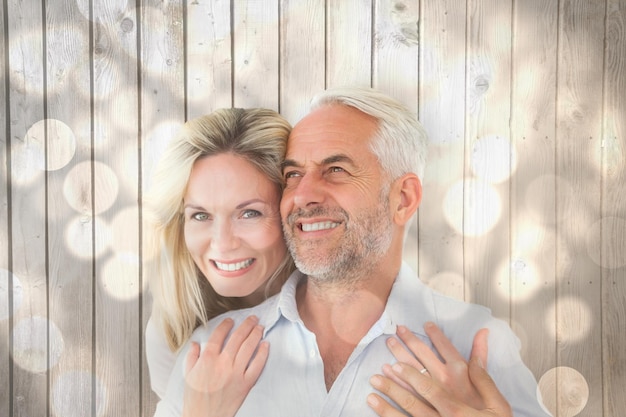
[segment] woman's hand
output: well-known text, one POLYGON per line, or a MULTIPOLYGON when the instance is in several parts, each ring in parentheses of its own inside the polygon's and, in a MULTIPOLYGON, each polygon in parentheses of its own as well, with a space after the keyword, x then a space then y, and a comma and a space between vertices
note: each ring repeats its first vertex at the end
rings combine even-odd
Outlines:
MULTIPOLYGON (((383 369, 384 377, 379 375, 372 378, 372 384, 382 392, 397 402, 399 406, 414 415, 422 413, 427 416, 453 416, 446 407, 440 411, 436 404, 457 404, 466 407, 462 412, 484 410, 491 401, 502 398, 506 407, 500 409, 505 411, 510 408, 494 385, 496 396, 489 390, 486 397, 478 384, 472 378, 472 362, 475 376, 482 373, 475 370, 477 364, 487 378, 491 379, 483 368, 487 360, 488 348, 487 344, 488 330, 483 328, 475 335, 469 365, 435 323, 426 323, 425 330, 442 360, 425 344, 404 326, 398 326, 398 336, 412 352, 407 351, 395 338, 388 339, 388 347, 400 363, 395 366, 385 365, 383 369), (414 377, 409 380, 405 376, 419 374, 420 379, 428 384, 420 386, 414 385, 420 381, 414 377), (435 392, 432 397, 421 392, 425 389, 428 394, 435 392), (405 369, 403 374, 398 373, 401 369, 405 369), (435 404, 431 400, 440 401, 435 404)), ((379 396, 372 394, 368 400, 371 400, 370 405, 382 416, 394 416, 395 409, 379 396)))
MULTIPOLYGON (((411 416, 430 417, 513 417, 511 407, 499 391, 495 384, 484 368, 481 359, 474 357, 470 361, 468 367, 468 373, 470 381, 484 402, 485 406, 477 409, 456 398, 434 379, 420 372, 412 366, 402 363, 395 364, 392 368, 394 374, 416 391, 419 397, 413 392, 407 390, 389 378, 376 374, 371 380, 372 385, 395 402, 411 416)), ((392 406, 377 394, 369 394, 367 401, 380 417, 403 417, 407 415, 392 406)))
POLYGON ((261 342, 263 334, 263 327, 258 324, 258 319, 254 316, 250 316, 234 331, 226 343, 224 343, 233 326, 233 319, 226 319, 218 325, 201 353, 199 344, 193 342, 186 358, 185 387, 184 396, 183 417, 211 416, 216 417, 230 417, 234 416, 250 390, 257 380, 266 362, 269 351, 269 346, 267 342, 261 342))
MULTIPOLYGON (((427 322, 424 327, 425 331, 442 360, 424 343, 404 326, 398 326, 397 335, 412 352, 408 352, 403 345, 393 338, 388 339, 388 347, 399 362, 407 363, 428 376, 433 378, 454 397, 475 408, 480 409, 484 406, 483 400, 469 378, 467 361, 463 358, 445 335, 433 322, 427 322)), ((480 329, 474 338, 471 356, 479 358, 483 364, 487 364, 488 345, 487 347, 488 329, 480 329)), ((397 378, 389 365, 384 365, 383 373, 401 386, 404 382, 397 378)))

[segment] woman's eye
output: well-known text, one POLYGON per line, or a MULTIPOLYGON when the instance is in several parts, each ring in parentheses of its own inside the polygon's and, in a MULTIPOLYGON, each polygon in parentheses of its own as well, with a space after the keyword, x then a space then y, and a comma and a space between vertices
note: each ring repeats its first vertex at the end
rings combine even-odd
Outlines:
POLYGON ((243 218, 254 218, 258 217, 262 215, 262 213, 256 210, 248 209, 249 210, 245 210, 242 215, 243 218))
POLYGON ((205 213, 199 212, 201 213, 196 213, 192 214, 191 219, 198 221, 205 221, 209 219, 209 217, 207 213, 205 213))

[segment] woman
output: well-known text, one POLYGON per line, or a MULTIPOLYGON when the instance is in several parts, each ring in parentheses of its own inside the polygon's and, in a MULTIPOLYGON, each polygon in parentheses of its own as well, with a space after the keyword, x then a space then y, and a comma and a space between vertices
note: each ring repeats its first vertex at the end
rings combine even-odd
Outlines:
MULTIPOLYGON (((152 188, 146 200, 147 216, 154 231, 150 259, 150 287, 153 298, 153 312, 146 329, 146 352, 152 388, 161 397, 165 391, 178 349, 186 342, 195 328, 225 311, 253 306, 277 292, 294 267, 283 239, 279 210, 282 182, 281 164, 291 126, 277 112, 265 109, 221 109, 186 123, 177 137, 170 143, 155 172, 152 188)), ((250 358, 261 339, 261 332, 252 317, 229 340, 232 350, 244 349, 250 358)), ((225 322, 209 341, 221 347, 232 326, 231 322, 225 322)), ((194 346, 188 357, 190 368, 198 359, 200 347, 194 346)), ((255 372, 260 373, 264 360, 262 355, 257 355, 255 372)), ((232 394, 243 398, 248 390, 232 394)), ((250 385, 256 380, 252 373, 250 385)))

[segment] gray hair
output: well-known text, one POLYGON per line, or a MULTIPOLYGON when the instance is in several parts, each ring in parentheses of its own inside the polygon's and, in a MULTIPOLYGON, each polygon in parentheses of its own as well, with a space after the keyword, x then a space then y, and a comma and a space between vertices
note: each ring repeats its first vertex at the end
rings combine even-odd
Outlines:
POLYGON ((423 177, 428 149, 428 141, 426 132, 413 113, 408 110, 404 105, 392 98, 374 89, 358 87, 339 87, 325 90, 314 97, 311 102, 311 110, 327 105, 338 104, 352 107, 375 118, 378 123, 378 131, 371 143, 371 150, 378 159, 384 172, 393 180, 409 172, 415 173, 423 182, 423 177))

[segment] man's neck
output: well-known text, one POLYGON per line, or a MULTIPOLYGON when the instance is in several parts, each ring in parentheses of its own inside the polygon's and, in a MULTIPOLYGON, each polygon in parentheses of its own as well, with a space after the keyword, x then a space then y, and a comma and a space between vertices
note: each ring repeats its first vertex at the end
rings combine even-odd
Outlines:
POLYGON ((397 266, 390 265, 379 268, 375 271, 368 271, 368 275, 350 285, 344 285, 340 283, 319 282, 310 277, 298 289, 296 295, 298 310, 303 321, 307 328, 316 335, 319 350, 324 363, 326 386, 328 390, 345 365, 353 350, 370 329, 382 315, 395 278, 399 270, 399 261, 397 266))

